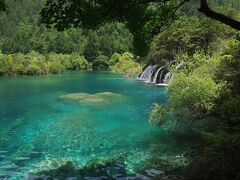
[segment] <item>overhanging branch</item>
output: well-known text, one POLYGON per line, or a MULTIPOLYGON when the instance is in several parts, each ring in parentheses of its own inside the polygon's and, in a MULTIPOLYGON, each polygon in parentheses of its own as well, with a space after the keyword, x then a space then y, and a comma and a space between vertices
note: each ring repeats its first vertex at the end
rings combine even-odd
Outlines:
POLYGON ((200 0, 201 4, 199 9, 198 10, 208 17, 212 19, 214 19, 223 23, 237 30, 240 30, 240 22, 237 21, 233 19, 222 14, 216 12, 210 9, 207 3, 207 0, 200 0))
POLYGON ((174 19, 174 17, 176 14, 177 10, 181 8, 184 4, 190 1, 191 0, 184 0, 180 2, 174 9, 174 11, 173 11, 171 16, 173 17, 167 24, 165 24, 166 27, 163 29, 162 28, 164 25, 164 24, 160 25, 161 26, 155 27, 156 28, 152 31, 152 35, 158 35, 156 34, 160 33, 160 29, 162 31, 164 31, 169 28, 172 23, 173 23, 174 19))

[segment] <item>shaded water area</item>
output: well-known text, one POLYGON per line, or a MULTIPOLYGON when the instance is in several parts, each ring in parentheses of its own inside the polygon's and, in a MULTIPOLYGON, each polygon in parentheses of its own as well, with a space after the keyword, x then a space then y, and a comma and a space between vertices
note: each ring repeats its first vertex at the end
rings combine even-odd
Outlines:
POLYGON ((137 80, 124 80, 121 75, 108 72, 80 72, 56 75, 29 77, 0 77, 0 179, 43 179, 48 176, 53 177, 75 179, 90 179, 94 177, 102 177, 102 179, 119 179, 123 177, 138 177, 138 179, 150 179, 156 175, 163 174, 162 169, 156 169, 149 160, 155 157, 171 157, 178 158, 191 147, 189 142, 172 139, 164 129, 153 127, 147 122, 152 102, 167 103, 166 88, 149 85, 137 80))

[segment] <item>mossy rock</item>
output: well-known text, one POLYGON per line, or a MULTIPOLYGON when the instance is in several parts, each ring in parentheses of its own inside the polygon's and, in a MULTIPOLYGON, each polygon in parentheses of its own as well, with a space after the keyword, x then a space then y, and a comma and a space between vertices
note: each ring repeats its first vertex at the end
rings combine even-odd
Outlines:
POLYGON ((92 94, 84 93, 73 93, 65 95, 59 97, 60 100, 65 101, 75 102, 84 103, 88 103, 92 104, 99 103, 109 102, 115 99, 121 99, 122 95, 116 93, 108 92, 103 92, 101 93, 92 94))

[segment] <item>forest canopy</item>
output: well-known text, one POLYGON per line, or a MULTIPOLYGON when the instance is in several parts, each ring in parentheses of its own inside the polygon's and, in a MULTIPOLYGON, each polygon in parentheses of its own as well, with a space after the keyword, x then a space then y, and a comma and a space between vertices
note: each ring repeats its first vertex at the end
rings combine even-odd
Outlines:
MULTIPOLYGON (((114 53, 122 54, 126 52, 132 52, 133 50, 132 35, 123 23, 107 23, 92 30, 84 29, 80 27, 76 28, 72 27, 63 31, 59 31, 53 27, 48 28, 40 23, 40 12, 46 2, 45 0, 40 1, 36 0, 31 1, 25 0, 6 0, 7 11, 0 12, 0 58, 5 61, 1 64, 8 64, 1 67, 1 75, 14 75, 33 74, 27 72, 28 65, 22 66, 25 67, 24 72, 22 70, 18 70, 22 62, 26 60, 25 64, 29 64, 29 59, 35 62, 34 58, 41 59, 42 55, 48 63, 48 56, 54 55, 56 61, 61 64, 63 55, 75 57, 76 54, 88 61, 88 66, 82 69, 91 69, 94 61, 104 56, 105 63, 109 64, 111 57, 114 53), (6 57, 13 56, 12 61, 8 61, 6 57), (22 54, 20 62, 18 59, 18 54, 22 54), (11 70, 7 67, 16 66, 11 70)), ((33 71, 37 74, 47 74, 53 72, 44 70, 43 65, 44 61, 41 61, 35 64, 35 68, 41 71, 33 71)), ((65 70, 69 70, 68 66, 63 65, 65 70)), ((59 72, 63 72, 61 67, 59 72)))
MULTIPOLYGON (((52 25, 60 30, 74 26, 75 28, 80 26, 90 28, 95 28, 97 25, 116 21, 125 23, 129 30, 134 36, 134 44, 135 50, 138 54, 143 55, 147 53, 148 45, 152 37, 167 28, 177 16, 177 11, 183 6, 191 0, 138 0, 140 1, 132 0, 125 0, 121 1, 115 0, 110 0, 106 1, 101 0, 87 1, 83 0, 79 1, 58 1, 48 0, 45 7, 41 12, 42 22, 48 25, 52 25)), ((229 16, 216 12, 210 8, 207 0, 201 0, 197 1, 192 1, 198 6, 190 6, 191 9, 197 8, 197 10, 206 16, 230 26, 235 29, 240 30, 240 22, 229 16)))

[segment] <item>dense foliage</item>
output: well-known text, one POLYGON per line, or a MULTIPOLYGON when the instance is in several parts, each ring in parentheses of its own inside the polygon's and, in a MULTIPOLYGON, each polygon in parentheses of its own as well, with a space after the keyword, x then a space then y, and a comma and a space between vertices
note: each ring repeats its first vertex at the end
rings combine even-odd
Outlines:
POLYGON ((111 66, 111 70, 114 72, 121 72, 126 73, 130 75, 135 75, 141 72, 142 67, 137 61, 136 63, 136 58, 130 53, 125 53, 121 55, 119 54, 115 54, 111 57, 111 61, 110 61, 113 65, 111 66))
POLYGON ((82 56, 75 54, 68 55, 60 54, 54 54, 52 53, 45 56, 35 52, 32 52, 25 55, 21 53, 19 53, 12 55, 7 55, 0 53, 0 75, 46 75, 50 73, 53 74, 61 73, 67 70, 87 70, 89 65, 88 61, 82 56))
MULTIPOLYGON (((240 49, 240 39, 239 32, 233 30, 222 24, 195 15, 191 17, 185 17, 186 11, 183 10, 181 17, 176 21, 172 25, 169 29, 159 34, 152 43, 149 55, 149 60, 156 63, 164 65, 171 65, 173 77, 169 85, 168 90, 169 102, 165 105, 154 104, 149 119, 151 123, 158 126, 162 126, 170 121, 176 120, 172 125, 185 125, 200 130, 205 143, 200 150, 198 155, 194 156, 189 166, 185 169, 187 178, 192 179, 238 179, 239 175, 240 160, 237 154, 240 150, 240 138, 239 134, 240 128, 240 113, 239 115, 240 93, 240 59, 239 55, 240 49)), ((224 9, 231 12, 238 19, 239 13, 231 7, 224 9)), ((227 6, 223 5, 219 5, 219 9, 227 6)))
MULTIPOLYGON (((46 6, 44 8, 41 12, 42 22, 49 26, 54 25, 57 29, 62 30, 73 26, 78 27, 94 28, 98 25, 116 21, 125 23, 133 35, 134 37, 134 42, 135 52, 139 55, 145 55, 148 51, 148 45, 154 35, 167 28, 176 17, 176 11, 191 0, 147 0, 142 1, 130 0, 96 0, 92 1, 82 0, 77 1, 69 0, 64 1, 58 0, 47 0, 46 6)), ((206 0, 192 0, 192 1, 199 6, 188 6, 192 10, 197 10, 206 16, 228 25, 236 29, 240 30, 240 22, 229 16, 224 12, 218 13, 212 3, 211 3, 206 0)))
POLYGON ((230 37, 234 34, 234 30, 231 29, 217 22, 204 18, 200 18, 196 16, 192 16, 188 17, 184 15, 179 18, 179 19, 175 21, 169 29, 161 33, 155 37, 151 45, 149 56, 149 58, 152 62, 160 64, 164 64, 171 61, 175 60, 177 55, 184 54, 191 56, 197 51, 201 51, 206 54, 211 54, 216 48, 217 44, 213 43, 218 40, 230 37), (209 28, 209 23, 211 25, 209 28))
POLYGON ((110 57, 115 53, 122 53, 130 51, 133 49, 132 44, 132 36, 122 23, 111 23, 101 26, 94 30, 86 30, 79 28, 71 28, 64 31, 60 32, 53 28, 47 28, 43 25, 39 23, 40 19, 39 11, 44 7, 45 0, 39 1, 38 0, 30 1, 24 0, 20 1, 10 0, 6 2, 9 10, 8 12, 0 12, 0 49, 4 54, 29 53, 33 51, 43 54, 43 56, 50 53, 63 54, 78 54, 85 57, 87 61, 92 62, 99 56, 102 55, 110 57))
POLYGON ((96 60, 94 60, 92 64, 92 68, 95 70, 109 70, 109 61, 107 56, 101 55, 97 57, 96 60))
POLYGON ((53 28, 47 28, 43 25, 39 23, 40 19, 39 11, 43 8, 46 0, 39 1, 35 0, 30 2, 30 1, 25 0, 20 1, 10 0, 7 2, 8 12, 1 12, 0 21, 0 51, 4 54, 1 54, 0 62, 2 65, 0 75, 35 75, 53 73, 62 72, 66 70, 74 70, 92 68, 95 70, 109 70, 110 57, 115 53, 122 53, 131 51, 133 49, 132 44, 132 36, 123 24, 115 23, 105 24, 94 30, 86 30, 79 28, 71 28, 64 31, 60 32, 53 28), (45 61, 52 63, 46 65, 45 61), (84 62, 82 66, 80 62, 84 62), (86 68, 85 64, 89 64, 86 68), (68 65, 66 62, 69 60, 68 65))

